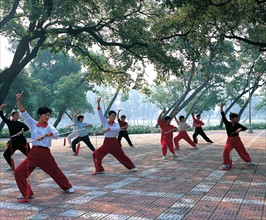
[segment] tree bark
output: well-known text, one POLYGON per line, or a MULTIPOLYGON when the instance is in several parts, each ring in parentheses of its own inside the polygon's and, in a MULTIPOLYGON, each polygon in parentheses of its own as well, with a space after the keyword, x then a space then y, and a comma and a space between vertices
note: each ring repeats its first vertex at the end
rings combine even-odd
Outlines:
POLYGON ((61 120, 63 115, 66 111, 67 110, 67 106, 62 106, 60 110, 59 111, 58 117, 57 118, 53 125, 55 127, 57 127, 61 120))
POLYGON ((111 108, 117 97, 119 93, 120 89, 118 88, 115 94, 108 105, 108 106, 105 111, 104 116, 106 119, 107 117, 107 116, 111 108))

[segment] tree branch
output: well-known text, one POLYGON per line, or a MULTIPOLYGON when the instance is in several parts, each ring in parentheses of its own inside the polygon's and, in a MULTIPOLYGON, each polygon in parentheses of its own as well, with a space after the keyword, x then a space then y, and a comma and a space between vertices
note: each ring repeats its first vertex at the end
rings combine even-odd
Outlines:
POLYGON ((10 10, 9 14, 0 21, 0 29, 7 23, 11 20, 13 19, 14 15, 19 4, 19 0, 14 0, 11 11, 10 10))

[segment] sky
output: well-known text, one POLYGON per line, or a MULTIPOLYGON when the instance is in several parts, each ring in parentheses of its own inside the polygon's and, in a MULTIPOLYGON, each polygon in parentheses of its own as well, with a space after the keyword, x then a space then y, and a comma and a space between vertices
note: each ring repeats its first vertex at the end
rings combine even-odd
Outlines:
POLYGON ((7 39, 2 36, 0 36, 0 69, 4 69, 2 68, 10 66, 11 62, 13 58, 13 54, 11 53, 7 50, 8 44, 8 43, 7 39))

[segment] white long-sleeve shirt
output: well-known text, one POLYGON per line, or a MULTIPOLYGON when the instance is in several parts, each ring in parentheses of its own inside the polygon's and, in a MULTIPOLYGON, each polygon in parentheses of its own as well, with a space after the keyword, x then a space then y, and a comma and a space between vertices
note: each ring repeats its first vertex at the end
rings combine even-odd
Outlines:
POLYGON ((178 125, 178 130, 181 131, 186 131, 186 129, 190 126, 185 122, 181 122, 177 120, 176 121, 178 125))
POLYGON ((34 141, 32 142, 32 146, 36 146, 49 147, 47 148, 51 147, 51 137, 55 138, 56 140, 59 136, 59 131, 53 126, 48 124, 40 125, 38 121, 34 120, 27 112, 28 111, 25 111, 21 113, 21 117, 22 117, 29 128, 31 133, 31 139, 34 140, 37 138, 46 134, 52 134, 52 136, 44 138, 43 140, 38 141, 34 141))
POLYGON ((98 114, 102 124, 104 130, 107 129, 106 133, 104 134, 106 138, 114 138, 118 136, 120 129, 119 123, 115 122, 112 124, 110 124, 106 118, 104 116, 101 109, 98 109, 98 114))

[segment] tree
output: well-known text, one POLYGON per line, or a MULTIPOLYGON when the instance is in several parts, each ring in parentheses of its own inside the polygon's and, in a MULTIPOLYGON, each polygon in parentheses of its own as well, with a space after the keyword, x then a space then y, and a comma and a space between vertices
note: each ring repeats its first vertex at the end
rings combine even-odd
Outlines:
POLYGON ((175 62, 177 67, 179 62, 178 59, 168 56, 160 39, 155 39, 150 33, 151 20, 156 19, 156 11, 153 13, 157 3, 145 2, 141 0, 137 1, 132 0, 119 2, 113 1, 93 1, 85 2, 81 0, 73 1, 67 0, 63 1, 59 0, 54 0, 38 1, 35 0, 31 1, 21 1, 18 9, 18 1, 11 2, 7 0, 1 4, 1 9, 3 13, 3 18, 1 21, 1 34, 11 39, 18 44, 15 50, 15 54, 12 63, 8 68, 1 72, 1 81, 0 88, 2 92, 0 98, 0 103, 2 103, 8 92, 10 86, 14 80, 25 66, 37 56, 39 50, 45 48, 49 48, 54 51, 73 51, 85 65, 92 63, 102 72, 96 73, 104 75, 101 79, 107 80, 115 76, 128 82, 125 86, 129 86, 134 83, 136 88, 141 88, 144 82, 144 70, 138 62, 142 64, 145 59, 156 61, 157 59, 175 62), (116 68, 110 68, 102 65, 92 51, 95 46, 99 47, 104 57, 108 57, 111 66, 115 63, 116 68), (134 71, 137 75, 137 79, 133 80, 127 71, 134 71))
POLYGON ((93 108, 91 104, 86 101, 86 92, 88 88, 87 88, 85 84, 81 83, 81 77, 79 74, 72 73, 72 74, 67 76, 61 77, 59 81, 55 84, 56 91, 54 99, 52 105, 56 111, 55 115, 57 118, 55 122, 54 121, 54 125, 56 128, 62 118, 63 114, 67 112, 67 110, 72 110, 75 112, 81 110, 81 112, 93 112, 93 108))
MULTIPOLYGON (((261 51, 266 51, 266 43, 265 24, 266 20, 265 16, 266 12, 265 1, 255 0, 230 0, 218 1, 210 0, 206 1, 188 0, 163 0, 163 6, 172 10, 168 17, 172 17, 176 18, 176 33, 180 33, 181 30, 188 31, 188 38, 191 35, 198 35, 198 38, 202 38, 205 36, 218 39, 220 37, 227 39, 234 40, 247 46, 248 45, 258 49, 261 51)), ((175 32, 173 32, 173 37, 175 36, 175 32)), ((173 29, 171 25, 169 27, 173 29)))

